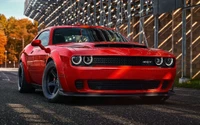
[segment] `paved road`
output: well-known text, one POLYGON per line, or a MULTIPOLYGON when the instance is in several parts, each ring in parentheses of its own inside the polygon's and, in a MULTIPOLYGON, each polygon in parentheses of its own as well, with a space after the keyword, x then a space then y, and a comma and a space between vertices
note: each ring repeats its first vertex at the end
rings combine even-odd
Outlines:
POLYGON ((9 71, 4 70, 3 72, 0 68, 0 125, 55 125, 132 125, 188 125, 200 125, 200 90, 185 89, 175 88, 176 95, 172 97, 164 104, 147 104, 143 103, 140 99, 136 97, 132 98, 119 98, 115 99, 111 98, 77 98, 71 103, 67 103, 67 101, 62 101, 64 102, 58 104, 54 103, 48 103, 43 96, 41 91, 37 91, 36 93, 26 94, 20 94, 17 90, 17 71, 13 70, 9 71))

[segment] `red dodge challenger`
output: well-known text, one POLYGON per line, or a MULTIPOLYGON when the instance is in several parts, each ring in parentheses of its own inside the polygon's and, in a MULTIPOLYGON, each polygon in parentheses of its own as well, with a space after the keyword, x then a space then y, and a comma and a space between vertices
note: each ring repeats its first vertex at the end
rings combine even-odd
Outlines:
POLYGON ((127 39, 118 32, 113 29, 99 26, 73 25, 75 26, 55 26, 47 28, 40 32, 29 45, 25 47, 21 54, 20 59, 18 74, 19 79, 18 84, 18 90, 22 93, 34 91, 37 86, 42 87, 43 95, 51 102, 55 102, 59 100, 61 96, 107 96, 111 97, 132 96, 137 95, 144 99, 150 99, 158 101, 165 101, 170 95, 176 73, 175 57, 171 53, 158 49, 148 48, 144 45, 128 41, 127 39))

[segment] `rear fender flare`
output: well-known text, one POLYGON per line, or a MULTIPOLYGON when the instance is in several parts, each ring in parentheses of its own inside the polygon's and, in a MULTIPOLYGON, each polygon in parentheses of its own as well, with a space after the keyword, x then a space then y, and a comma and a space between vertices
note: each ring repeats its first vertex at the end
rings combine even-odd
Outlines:
POLYGON ((22 64, 24 68, 25 79, 28 85, 29 84, 31 83, 31 79, 30 75, 28 71, 26 57, 25 59, 25 55, 23 52, 20 59, 20 61, 22 64))

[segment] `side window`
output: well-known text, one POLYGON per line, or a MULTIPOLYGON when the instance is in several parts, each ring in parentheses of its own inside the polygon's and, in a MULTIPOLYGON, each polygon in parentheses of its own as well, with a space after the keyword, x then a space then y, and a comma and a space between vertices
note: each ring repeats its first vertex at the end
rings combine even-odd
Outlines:
POLYGON ((47 46, 49 42, 49 31, 45 31, 43 32, 39 35, 37 39, 41 40, 41 44, 44 46, 47 46))

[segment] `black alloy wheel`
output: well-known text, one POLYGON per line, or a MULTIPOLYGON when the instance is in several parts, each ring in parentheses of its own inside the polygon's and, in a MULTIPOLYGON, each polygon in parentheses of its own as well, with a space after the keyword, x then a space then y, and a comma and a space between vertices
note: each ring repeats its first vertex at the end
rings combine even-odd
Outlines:
POLYGON ((51 68, 49 73, 48 71, 47 78, 47 84, 46 82, 47 86, 47 90, 50 95, 52 95, 56 94, 57 90, 58 92, 58 88, 59 84, 58 86, 58 80, 56 68, 51 68))
POLYGON ((42 88, 44 96, 48 99, 49 102, 56 102, 60 99, 59 90, 60 87, 59 78, 58 76, 56 67, 53 61, 50 61, 47 65, 44 72, 43 77, 42 84, 42 88))
POLYGON ((35 87, 34 89, 31 84, 27 83, 26 80, 24 72, 24 67, 22 62, 20 62, 18 70, 18 90, 20 93, 24 93, 33 92, 35 91, 35 87))

